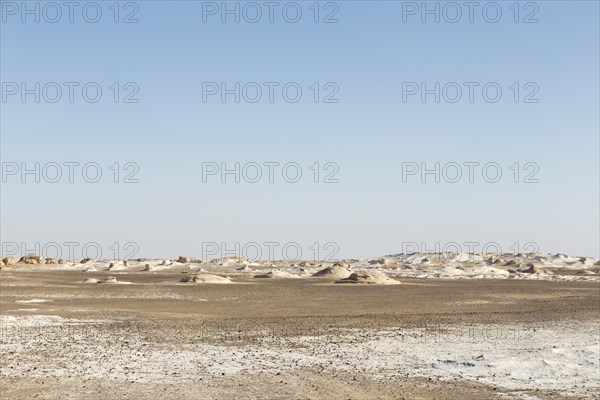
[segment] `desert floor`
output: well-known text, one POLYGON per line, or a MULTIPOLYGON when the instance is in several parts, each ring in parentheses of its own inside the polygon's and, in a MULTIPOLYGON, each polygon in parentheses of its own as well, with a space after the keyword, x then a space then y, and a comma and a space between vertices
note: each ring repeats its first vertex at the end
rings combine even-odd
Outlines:
POLYGON ((0 273, 1 349, 0 398, 5 399, 199 399, 220 398, 303 399, 308 398, 347 399, 397 398, 402 399, 588 399, 600 397, 599 341, 600 282, 571 281, 400 279, 401 285, 339 285, 327 278, 273 279, 236 278, 233 284, 180 284, 181 271, 110 273, 127 284, 83 284, 83 278, 106 278, 106 272, 4 270, 0 273))

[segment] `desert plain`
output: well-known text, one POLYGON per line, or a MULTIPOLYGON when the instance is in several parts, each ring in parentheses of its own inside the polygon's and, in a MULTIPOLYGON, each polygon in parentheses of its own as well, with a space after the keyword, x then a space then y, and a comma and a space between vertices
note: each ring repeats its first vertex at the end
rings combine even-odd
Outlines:
POLYGON ((179 259, 99 260, 10 260, 0 271, 0 399, 18 399, 472 399, 591 399, 600 398, 600 266, 597 259, 556 254, 525 254, 490 257, 474 254, 398 254, 370 260, 253 262, 236 257, 218 260, 179 259))

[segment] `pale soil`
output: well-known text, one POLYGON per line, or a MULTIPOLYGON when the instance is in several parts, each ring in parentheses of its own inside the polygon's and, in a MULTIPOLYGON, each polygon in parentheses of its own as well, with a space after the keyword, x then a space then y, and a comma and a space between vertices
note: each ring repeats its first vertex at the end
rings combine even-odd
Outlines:
POLYGON ((180 272, 79 272, 1 271, 0 309, 2 317, 0 399, 203 399, 218 398, 303 399, 369 399, 374 398, 423 399, 596 398, 600 395, 598 363, 594 347, 600 346, 594 335, 600 313, 600 283, 583 281, 471 280, 400 279, 403 284, 386 286, 334 285, 333 279, 317 278, 287 279, 256 279, 233 276, 234 284, 180 284, 180 272), (84 278, 104 278, 109 274, 131 285, 83 284, 84 278), (490 337, 485 328, 493 328, 496 336, 490 337), (481 353, 485 361, 472 360, 481 353), (541 364, 527 365, 528 358, 541 364), (498 375, 487 372, 492 366, 498 375), (473 367, 460 366, 468 361, 473 367))

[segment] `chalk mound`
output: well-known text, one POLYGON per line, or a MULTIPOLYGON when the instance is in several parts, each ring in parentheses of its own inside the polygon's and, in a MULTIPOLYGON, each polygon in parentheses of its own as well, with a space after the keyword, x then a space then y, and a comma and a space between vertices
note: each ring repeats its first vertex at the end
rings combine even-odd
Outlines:
POLYGON ((113 276, 108 276, 103 279, 89 278, 87 278, 81 282, 83 283, 90 284, 132 284, 132 282, 117 281, 117 278, 113 276))
POLYGON ((393 279, 378 271, 372 271, 370 272, 363 272, 353 273, 346 278, 338 280, 334 283, 345 284, 343 283, 366 284, 379 284, 383 285, 398 284, 402 283, 393 279))
POLYGON ((111 262, 106 270, 106 271, 110 271, 123 270, 126 265, 125 264, 121 265, 117 262, 111 262))
POLYGON ((6 265, 13 265, 17 264, 17 260, 13 257, 6 257, 2 260, 5 266, 6 265))
POLYGON ((590 257, 580 257, 579 260, 581 263, 587 266, 591 266, 595 264, 596 262, 596 260, 594 258, 590 257))
POLYGON ((519 271, 520 272, 534 274, 543 274, 544 272, 538 264, 530 263, 529 262, 526 266, 527 268, 523 270, 519 271))
POLYGON ((149 264, 145 264, 145 266, 143 270, 141 271, 148 272, 154 270, 154 268, 149 264))
POLYGON ((285 271, 274 270, 264 274, 255 275, 254 278, 299 278, 299 276, 290 273, 285 271))
POLYGON ((133 282, 119 281, 117 281, 117 278, 112 276, 108 276, 108 277, 98 281, 98 283, 103 284, 117 284, 126 285, 133 284, 133 282))
POLYGON ((42 258, 42 257, 35 254, 28 254, 28 255, 21 257, 18 262, 20 264, 45 264, 46 262, 45 258, 42 258))
POLYGON ((344 266, 338 264, 334 264, 333 266, 325 268, 317 272, 312 275, 314 277, 318 277, 343 278, 348 277, 352 272, 344 266))
POLYGON ((186 283, 205 283, 222 284, 233 283, 229 277, 224 277, 216 275, 210 274, 196 274, 192 275, 186 276, 179 281, 186 283))
POLYGON ((94 267, 92 266, 90 267, 89 267, 85 270, 83 271, 86 272, 94 272, 98 270, 94 267))

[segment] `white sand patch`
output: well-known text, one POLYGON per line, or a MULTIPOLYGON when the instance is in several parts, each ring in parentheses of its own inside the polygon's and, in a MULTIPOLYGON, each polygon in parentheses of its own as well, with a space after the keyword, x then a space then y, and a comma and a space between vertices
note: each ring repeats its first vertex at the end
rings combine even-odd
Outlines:
MULTIPOLYGON (((156 345, 143 339, 143 333, 116 329, 94 331, 93 340, 84 340, 51 330, 15 344, 3 336, 3 349, 7 355, 1 376, 27 376, 41 378, 49 376, 72 376, 156 383, 193 382, 201 375, 293 371, 299 368, 321 368, 325 371, 345 371, 369 374, 376 379, 411 377, 435 377, 445 380, 471 380, 515 391, 540 389, 557 390, 566 395, 585 394, 600 387, 600 340, 598 336, 599 323, 574 321, 542 324, 433 326, 420 329, 393 329, 378 331, 365 329, 343 330, 334 335, 282 338, 263 333, 261 344, 234 346, 209 344, 201 339, 168 345, 156 345), (36 363, 42 367, 31 372, 27 368, 36 363), (49 353, 53 354, 52 358, 45 357, 49 353)), ((66 324, 74 321, 54 316, 2 317, 2 323, 17 321, 26 326, 66 324)))
POLYGON ((47 326, 54 326, 66 324, 104 324, 113 322, 112 320, 106 319, 101 320, 93 319, 74 319, 53 315, 36 315, 24 316, 0 315, 0 327, 5 328, 9 325, 17 325, 21 328, 47 326))
POLYGON ((22 327, 47 326, 59 325, 68 321, 64 318, 59 316, 34 315, 32 316, 22 316, 0 315, 0 323, 5 330, 8 325, 18 324, 22 327))
MULTIPOLYGON (((87 299, 163 299, 185 299, 194 300, 194 298, 177 293, 151 292, 134 292, 124 291, 118 294, 112 293, 106 293, 95 291, 87 293, 78 293, 74 294, 70 293, 62 293, 58 294, 54 293, 48 293, 44 294, 44 298, 62 299, 66 300, 87 299)), ((172 284, 174 283, 168 280, 168 283, 172 284)), ((83 281, 78 282, 83 284, 83 281)))
POLYGON ((43 303, 52 302, 52 300, 40 299, 29 299, 27 300, 18 300, 14 302, 19 303, 26 304, 43 303))
POLYGON ((301 278, 299 275, 291 273, 286 271, 280 270, 273 270, 263 274, 259 274, 254 276, 254 278, 277 278, 284 279, 297 278, 301 278))

